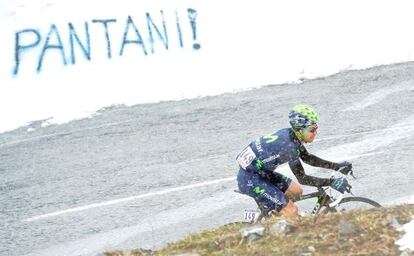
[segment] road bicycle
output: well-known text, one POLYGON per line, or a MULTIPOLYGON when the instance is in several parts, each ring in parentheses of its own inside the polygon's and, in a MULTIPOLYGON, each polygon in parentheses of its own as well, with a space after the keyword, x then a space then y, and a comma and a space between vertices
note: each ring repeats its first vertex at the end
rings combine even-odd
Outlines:
MULTIPOLYGON (((350 188, 347 192, 352 196, 346 196, 338 192, 336 193, 332 193, 333 190, 329 187, 316 186, 317 191, 303 195, 299 198, 292 201, 297 202, 314 198, 318 199, 310 214, 312 216, 334 212, 343 211, 347 209, 370 208, 381 207, 381 205, 375 201, 365 197, 361 197, 353 195, 350 188)), ((266 208, 255 200, 259 208, 252 210, 246 209, 244 215, 244 221, 255 223, 260 222, 263 218, 267 218, 271 216, 273 212, 273 210, 266 208)), ((356 179, 352 172, 349 175, 356 179)), ((235 190, 235 192, 242 193, 238 190, 235 190)))

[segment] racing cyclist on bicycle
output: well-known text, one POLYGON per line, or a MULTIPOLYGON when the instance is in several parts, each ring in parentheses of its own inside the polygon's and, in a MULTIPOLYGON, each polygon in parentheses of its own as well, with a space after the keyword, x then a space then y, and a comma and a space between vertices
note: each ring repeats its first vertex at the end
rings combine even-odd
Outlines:
POLYGON ((317 134, 317 128, 318 116, 314 109, 305 105, 295 105, 289 114, 289 121, 292 128, 287 128, 281 129, 271 134, 265 135, 250 143, 236 158, 240 168, 237 178, 239 190, 243 193, 255 199, 259 206, 267 210, 275 210, 282 213, 285 216, 298 216, 298 210, 297 205, 291 200, 299 198, 302 194, 303 190, 300 184, 314 186, 330 186, 343 194, 350 186, 344 177, 328 178, 320 178, 306 175, 300 160, 312 166, 336 170, 342 173, 347 173, 352 170, 352 164, 347 161, 336 163, 322 159, 308 152, 305 148, 303 144, 312 142, 317 134), (287 162, 299 183, 275 171, 278 166, 287 162))

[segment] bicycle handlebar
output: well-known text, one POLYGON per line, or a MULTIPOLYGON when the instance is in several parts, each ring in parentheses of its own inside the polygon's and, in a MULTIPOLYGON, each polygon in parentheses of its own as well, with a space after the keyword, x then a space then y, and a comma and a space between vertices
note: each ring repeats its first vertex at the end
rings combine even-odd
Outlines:
MULTIPOLYGON (((336 199, 336 200, 330 203, 329 206, 330 207, 334 207, 343 199, 344 195, 344 193, 341 193, 336 199)), ((352 170, 347 174, 341 174, 345 176, 351 175, 349 176, 351 176, 355 179, 357 178, 353 175, 353 171, 352 170)), ((347 192, 351 194, 352 194, 351 189, 352 188, 347 188, 346 191, 347 192)), ((332 176, 336 173, 334 172, 333 171, 332 176)))

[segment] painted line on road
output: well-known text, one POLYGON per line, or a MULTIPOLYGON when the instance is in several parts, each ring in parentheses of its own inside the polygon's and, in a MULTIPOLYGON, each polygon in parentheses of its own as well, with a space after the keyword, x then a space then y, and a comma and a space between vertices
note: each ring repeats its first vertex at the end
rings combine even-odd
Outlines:
POLYGON ((407 127, 410 128, 414 127, 414 125, 411 125, 409 124, 405 126, 397 126, 388 128, 380 129, 375 129, 367 131, 353 132, 351 134, 347 134, 335 135, 325 137, 316 139, 315 140, 314 142, 324 141, 336 139, 361 135, 374 135, 380 133, 378 132, 382 132, 397 131, 407 129, 407 127))
MULTIPOLYGON (((226 178, 208 181, 177 187, 155 192, 139 195, 123 198, 108 201, 97 203, 87 205, 49 213, 28 218, 23 220, 25 222, 30 222, 42 219, 61 215, 69 213, 77 212, 95 208, 117 204, 149 197, 162 195, 170 193, 211 185, 236 180, 236 176, 226 178)), ((357 158, 362 157, 378 154, 383 152, 372 152, 368 153, 356 155, 352 155, 347 157, 343 157, 344 161, 345 159, 349 160, 357 158)), ((339 159, 335 159, 338 161, 339 159)))
POLYGON ((344 111, 359 111, 364 109, 372 105, 377 104, 384 100, 385 99, 390 95, 396 93, 412 90, 414 87, 412 83, 412 80, 408 80, 403 82, 392 85, 385 88, 382 88, 378 90, 371 93, 363 99, 359 99, 356 103, 349 107, 343 110, 344 111))
POLYGON ((157 196, 179 191, 187 190, 189 189, 212 185, 214 184, 231 181, 235 180, 237 178, 234 176, 225 178, 209 181, 202 182, 179 187, 172 188, 156 192, 139 195, 123 198, 102 202, 63 210, 41 215, 40 215, 25 219, 22 221, 29 222, 50 217, 58 216, 64 214, 82 211, 94 208, 117 204, 144 198, 153 196, 157 196))
POLYGON ((352 155, 347 157, 335 158, 336 161, 341 161, 350 160, 363 157, 375 155, 380 154, 385 152, 382 151, 376 151, 378 152, 363 153, 365 154, 352 155))
MULTIPOLYGON (((76 133, 91 130, 105 128, 112 126, 114 126, 131 122, 136 121, 136 119, 129 119, 123 121, 110 123, 102 125, 84 128, 72 130, 69 132, 61 132, 42 135, 11 141, 3 142, 5 143, 0 144, 0 148, 4 146, 9 146, 33 141, 47 138, 51 138, 55 137, 60 136, 72 135, 76 133)), ((58 124, 56 125, 61 125, 58 123, 53 123, 53 125, 58 124)))

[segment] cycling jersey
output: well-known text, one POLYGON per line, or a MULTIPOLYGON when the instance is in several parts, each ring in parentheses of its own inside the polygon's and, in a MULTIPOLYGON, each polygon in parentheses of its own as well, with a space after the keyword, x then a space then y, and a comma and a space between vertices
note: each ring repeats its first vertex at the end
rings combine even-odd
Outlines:
POLYGON ((329 186, 330 182, 330 179, 319 178, 307 175, 305 173, 302 165, 300 159, 306 163, 313 166, 326 168, 335 169, 335 163, 321 159, 309 153, 301 142, 296 137, 292 129, 288 128, 284 128, 271 134, 265 135, 250 143, 236 158, 241 168, 247 172, 256 173, 265 178, 266 174, 274 171, 280 164, 288 163, 293 173, 301 184, 316 186, 329 186))
POLYGON ((301 184, 316 186, 330 186, 330 179, 313 177, 305 174, 300 159, 306 163, 313 166, 326 168, 335 169, 336 165, 335 163, 321 159, 309 153, 301 142, 297 138, 292 129, 286 128, 267 135, 263 136, 252 142, 236 157, 240 167, 239 173, 237 177, 238 184, 240 191, 254 198, 257 203, 269 208, 280 211, 283 207, 287 205, 288 200, 284 193, 291 183, 291 179, 274 171, 281 164, 288 163, 293 173, 301 184))

